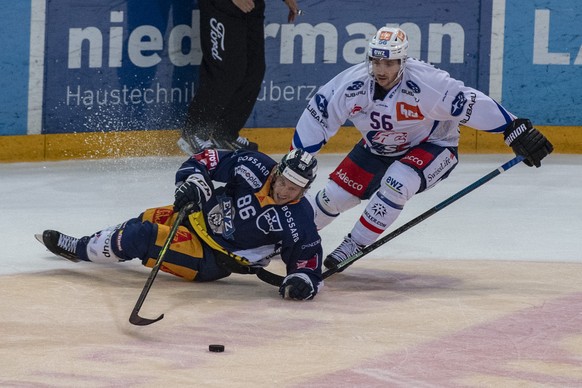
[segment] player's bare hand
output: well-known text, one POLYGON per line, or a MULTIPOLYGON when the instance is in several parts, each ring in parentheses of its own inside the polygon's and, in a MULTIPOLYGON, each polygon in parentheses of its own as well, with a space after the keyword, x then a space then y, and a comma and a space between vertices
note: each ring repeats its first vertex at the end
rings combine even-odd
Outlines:
POLYGON ((300 15, 302 11, 300 11, 298 6, 296 0, 284 0, 289 9, 288 19, 288 23, 290 23, 294 22, 297 16, 300 15))
POLYGON ((248 13, 252 11, 255 7, 254 0, 232 0, 234 4, 235 5, 242 11, 245 13, 248 13))

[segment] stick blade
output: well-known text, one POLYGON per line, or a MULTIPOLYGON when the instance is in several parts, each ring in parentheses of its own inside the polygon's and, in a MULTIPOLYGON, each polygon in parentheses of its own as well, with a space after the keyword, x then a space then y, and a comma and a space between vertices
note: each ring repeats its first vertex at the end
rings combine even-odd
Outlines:
POLYGON ((274 286, 279 287, 281 286, 284 280, 284 277, 270 272, 264 269, 265 268, 260 268, 256 273, 257 277, 264 282, 274 286))
POLYGON ((131 324, 139 326, 146 326, 154 323, 164 318, 164 314, 161 314, 158 318, 154 319, 150 319, 141 317, 136 313, 134 315, 133 312, 130 316, 129 321, 131 324))

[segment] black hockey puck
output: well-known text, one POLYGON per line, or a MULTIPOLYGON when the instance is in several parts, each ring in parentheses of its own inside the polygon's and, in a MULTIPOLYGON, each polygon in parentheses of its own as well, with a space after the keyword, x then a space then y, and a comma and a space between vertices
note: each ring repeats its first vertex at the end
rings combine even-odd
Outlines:
POLYGON ((225 346, 224 345, 216 344, 212 344, 210 345, 209 346, 209 351, 212 352, 224 352, 225 348, 225 346))

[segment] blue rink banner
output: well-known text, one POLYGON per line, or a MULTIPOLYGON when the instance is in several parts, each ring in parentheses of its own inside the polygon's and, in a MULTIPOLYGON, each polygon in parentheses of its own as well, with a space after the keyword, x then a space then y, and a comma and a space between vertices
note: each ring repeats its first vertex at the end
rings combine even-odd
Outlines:
POLYGON ((488 86, 479 84, 479 70, 487 74, 489 66, 488 51, 479 51, 481 45, 489 45, 491 24, 482 20, 490 20, 491 10, 485 10, 485 17, 481 17, 480 1, 454 1, 424 2, 421 8, 414 2, 400 2, 395 7, 385 0, 359 2, 350 0, 336 0, 331 7, 329 2, 298 1, 305 14, 296 19, 294 24, 286 24, 287 9, 284 5, 270 4, 266 22, 266 42, 267 70, 259 100, 248 125, 252 127, 294 126, 306 105, 307 101, 320 86, 351 65, 364 61, 368 39, 383 25, 400 26, 408 33, 410 42, 409 55, 432 63, 472 86, 488 86))
POLYGON ((28 79, 29 75, 27 63, 29 58, 30 26, 30 5, 28 1, 16 1, 9 4, 3 4, 2 14, 0 16, 0 46, 2 50, 0 64, 0 136, 7 135, 23 135, 27 134, 28 79))
MULTIPOLYGON (((43 133, 179 128, 182 124, 189 100, 195 92, 200 57, 197 2, 180 0, 139 0, 119 1, 87 0, 82 2, 61 0, 47 2, 46 51, 46 68, 43 125, 43 133)), ((410 54, 433 63, 473 86, 479 86, 480 72, 486 74, 488 67, 487 51, 479 51, 480 46, 487 46, 490 35, 490 24, 482 22, 480 1, 444 1, 419 7, 405 2, 388 9, 386 0, 360 2, 337 0, 330 9, 329 2, 300 1, 304 14, 293 24, 287 24, 288 7, 282 2, 268 1, 265 24, 267 71, 259 98, 246 127, 289 127, 294 125, 308 101, 320 85, 350 65, 363 61, 367 39, 381 26, 387 24, 401 25, 408 33, 411 41, 410 54)))
MULTIPOLYGON (((408 33, 410 41, 409 55, 430 62, 471 86, 489 93, 493 8, 502 4, 506 20, 502 35, 505 43, 498 91, 504 104, 515 114, 532 118, 537 125, 581 125, 582 115, 574 103, 580 100, 582 87, 582 56, 579 51, 582 44, 580 5, 578 0, 446 0, 435 2, 401 2, 397 4, 384 0, 345 0, 325 1, 299 0, 298 4, 304 12, 293 24, 287 23, 288 8, 282 1, 268 1, 265 25, 267 70, 255 108, 246 127, 292 127, 317 89, 342 70, 364 60, 367 39, 382 25, 399 25, 408 33)), ((47 8, 44 93, 43 98, 42 133, 58 133, 119 130, 176 129, 182 126, 189 102, 196 91, 196 83, 201 56, 199 37, 199 14, 197 0, 60 0, 46 2, 47 8)))
POLYGON ((43 128, 43 133, 176 128, 180 123, 187 104, 193 95, 201 56, 199 45, 198 10, 192 10, 197 1, 149 0, 109 1, 97 0, 69 1, 62 0, 47 2, 47 15, 51 16, 46 26, 46 65, 43 128))
POLYGON ((504 58, 503 93, 503 100, 507 108, 523 117, 530 117, 539 125, 582 125, 582 110, 580 106, 582 98, 582 0, 507 0, 505 22, 506 26, 504 58))

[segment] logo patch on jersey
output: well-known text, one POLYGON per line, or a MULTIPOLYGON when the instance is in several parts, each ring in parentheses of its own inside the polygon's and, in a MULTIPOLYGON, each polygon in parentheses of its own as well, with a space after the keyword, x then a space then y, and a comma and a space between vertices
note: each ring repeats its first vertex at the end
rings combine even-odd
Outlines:
POLYGON ((207 219, 207 223, 214 233, 218 234, 222 234, 223 230, 223 215, 220 209, 220 206, 217 205, 211 209, 208 213, 207 219))
POLYGON ((379 155, 387 155, 392 153, 405 151, 406 149, 411 148, 407 138, 407 133, 388 131, 371 131, 366 134, 366 138, 369 142, 370 147, 379 155))
POLYGON ((256 224, 259 229, 266 235, 274 231, 282 231, 283 228, 278 215, 275 209, 269 208, 257 217, 256 224))
POLYGON ((167 208, 156 208, 152 216, 152 222, 158 224, 165 224, 174 213, 173 209, 167 208))
POLYGON ((321 94, 317 94, 316 96, 316 100, 317 108, 324 118, 326 119, 328 118, 328 114, 327 110, 328 102, 326 98, 322 95, 321 94))
POLYGON ((463 92, 459 92, 454 99, 452 103, 451 110, 451 115, 454 116, 459 116, 462 112, 466 103, 467 103, 467 100, 463 92))
POLYGON ((417 169, 421 169, 429 164, 433 160, 434 156, 430 153, 424 150, 418 148, 406 154, 407 155, 400 159, 401 163, 408 165, 417 169))
POLYGON ((223 223, 224 227, 223 236, 228 239, 232 239, 235 231, 234 220, 235 214, 235 210, 233 205, 232 198, 224 196, 219 196, 218 200, 223 213, 223 223))
POLYGON ((296 224, 293 217, 293 213, 289 210, 289 206, 285 205, 280 209, 282 210, 293 241, 296 242, 299 240, 299 235, 298 231, 299 225, 296 224))
POLYGON ((348 92, 344 93, 345 97, 350 98, 356 97, 362 95, 366 95, 366 90, 358 90, 360 91, 356 91, 348 92))
POLYGON ((319 260, 319 255, 315 254, 313 257, 308 260, 301 260, 297 261, 297 269, 309 269, 313 270, 317 269, 318 264, 319 260))
POLYGON ((355 105, 354 106, 351 111, 350 114, 350 116, 353 116, 358 113, 362 111, 363 108, 361 106, 355 105))
POLYGON ((214 233, 220 234, 227 239, 232 239, 235 231, 234 223, 235 211, 234 207, 232 203, 232 198, 222 195, 217 198, 219 203, 208 212, 207 220, 207 224, 214 233))
POLYGON ((397 121, 418 120, 423 120, 424 118, 421 112, 419 107, 415 105, 411 105, 403 102, 398 102, 396 105, 397 121))
POLYGON ((420 93, 421 91, 420 87, 417 84, 410 80, 409 79, 406 83, 407 87, 413 91, 415 93, 420 93))
POLYGON ((364 84, 364 82, 360 81, 354 81, 351 85, 347 87, 347 90, 354 91, 361 89, 364 84))
POLYGON ((321 239, 318 239, 312 242, 307 244, 303 244, 301 247, 301 249, 305 249, 314 247, 319 244, 321 243, 321 239))
POLYGON ((234 169, 235 175, 238 175, 242 177, 253 189, 257 189, 261 187, 262 187, 262 183, 260 179, 246 166, 242 165, 243 166, 238 166, 234 169))
POLYGON ((266 177, 271 173, 271 168, 273 167, 270 167, 264 164, 257 157, 246 155, 242 155, 244 156, 239 156, 237 159, 237 163, 244 163, 248 165, 249 163, 256 167, 259 171, 261 173, 266 177))
POLYGON ((416 96, 416 94, 409 90, 402 88, 401 91, 402 93, 411 96, 417 103, 421 100, 416 96))
POLYGON ((187 230, 182 229, 178 229, 173 240, 172 239, 172 243, 179 243, 191 240, 193 238, 192 237, 191 233, 187 230))
POLYGON ((194 155, 194 157, 197 161, 205 166, 209 170, 215 169, 218 164, 219 160, 219 155, 216 149, 208 149, 194 155))
POLYGON ((477 99, 476 93, 472 92, 471 92, 469 96, 470 96, 468 105, 465 113, 465 117, 459 123, 464 124, 470 120, 472 114, 473 108, 476 102, 476 97, 477 99))
POLYGON ((455 155, 451 152, 443 152, 437 156, 428 168, 423 171, 427 184, 427 189, 434 185, 440 179, 456 166, 457 162, 455 155))
POLYGON ((359 197, 362 195, 373 177, 373 175, 363 169, 348 158, 346 158, 336 169, 330 176, 330 179, 337 183, 342 188, 350 193, 359 197))

